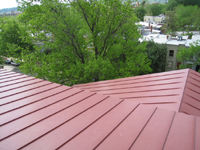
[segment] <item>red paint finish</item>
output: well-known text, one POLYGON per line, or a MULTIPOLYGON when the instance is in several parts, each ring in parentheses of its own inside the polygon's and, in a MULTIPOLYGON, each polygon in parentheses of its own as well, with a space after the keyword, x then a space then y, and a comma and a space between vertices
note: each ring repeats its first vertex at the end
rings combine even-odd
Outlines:
POLYGON ((140 150, 195 150, 200 149, 200 124, 199 111, 199 96, 200 90, 199 83, 200 75, 190 70, 183 70, 126 78, 87 84, 79 86, 89 89, 97 90, 97 93, 84 91, 83 89, 73 88, 14 73, 8 73, 0 68, 0 75, 5 78, 0 79, 0 103, 1 107, 0 112, 0 150, 22 149, 33 150, 50 150, 59 149, 86 150, 90 149, 115 150, 123 150, 127 149, 140 150), (188 115, 183 113, 193 114, 194 116, 188 115), (180 113, 174 113, 180 109, 180 113), (127 98, 123 100, 119 98, 127 98))
POLYGON ((173 120, 169 135, 168 136, 166 142, 164 146, 164 150, 192 150, 194 149, 195 133, 195 118, 196 117, 192 116, 181 114, 177 113, 179 114, 176 114, 174 120, 173 120))

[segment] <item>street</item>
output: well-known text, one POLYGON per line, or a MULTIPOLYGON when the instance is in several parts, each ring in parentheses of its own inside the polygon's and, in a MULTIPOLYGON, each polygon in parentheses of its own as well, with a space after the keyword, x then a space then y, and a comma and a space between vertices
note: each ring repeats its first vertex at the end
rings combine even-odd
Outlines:
POLYGON ((4 68, 3 69, 10 71, 16 72, 17 73, 21 73, 21 72, 17 66, 13 66, 10 64, 4 64, 4 68))

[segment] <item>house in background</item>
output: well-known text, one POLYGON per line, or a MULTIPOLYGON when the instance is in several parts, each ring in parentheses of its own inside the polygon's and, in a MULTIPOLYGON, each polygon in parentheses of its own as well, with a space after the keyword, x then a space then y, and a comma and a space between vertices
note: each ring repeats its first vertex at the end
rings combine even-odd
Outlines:
POLYGON ((152 21, 156 23, 163 23, 165 19, 165 15, 161 14, 158 16, 144 16, 144 21, 147 22, 152 21))
POLYGON ((195 61, 195 55, 193 59, 192 57, 190 62, 178 62, 176 57, 178 50, 180 47, 184 47, 189 48, 193 42, 195 42, 198 40, 200 40, 200 35, 193 35, 191 39, 188 39, 188 36, 183 36, 171 37, 170 35, 154 34, 149 34, 147 35, 143 35, 142 38, 139 39, 140 42, 145 41, 153 40, 155 43, 162 44, 166 44, 167 46, 166 63, 165 71, 169 71, 179 69, 179 65, 182 63, 187 63, 189 68, 194 69, 192 70, 198 71, 200 68, 200 63, 199 65, 195 65, 194 66, 193 61, 195 61))
POLYGON ((195 55, 193 59, 192 57, 190 62, 178 62, 176 58, 176 57, 178 50, 180 47, 184 47, 189 48, 193 42, 197 42, 195 41, 200 40, 200 35, 194 35, 193 34, 192 39, 188 39, 188 36, 180 36, 176 38, 171 38, 166 42, 167 46, 167 55, 166 60, 167 64, 165 68, 165 71, 169 71, 179 69, 179 65, 182 63, 184 63, 188 64, 188 67, 194 70, 198 71, 199 70, 198 66, 200 65, 194 65, 192 61, 193 61, 194 58, 195 60, 195 55), (182 38, 179 38, 180 37, 182 38))

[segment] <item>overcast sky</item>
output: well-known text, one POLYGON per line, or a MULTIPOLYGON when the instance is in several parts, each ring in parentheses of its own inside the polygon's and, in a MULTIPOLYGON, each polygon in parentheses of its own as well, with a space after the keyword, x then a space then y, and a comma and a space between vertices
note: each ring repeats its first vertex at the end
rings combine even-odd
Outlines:
POLYGON ((17 4, 16 0, 0 0, 0 9, 7 8, 17 7, 17 4))

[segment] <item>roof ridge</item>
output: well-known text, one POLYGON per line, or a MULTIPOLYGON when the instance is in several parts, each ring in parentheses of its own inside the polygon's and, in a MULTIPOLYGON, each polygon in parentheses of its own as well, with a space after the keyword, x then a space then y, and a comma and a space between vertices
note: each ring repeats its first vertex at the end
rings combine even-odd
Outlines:
POLYGON ((181 102, 180 103, 178 112, 180 112, 181 107, 183 100, 186 87, 188 79, 189 73, 190 73, 190 69, 187 69, 187 73, 185 82, 182 94, 181 102))

